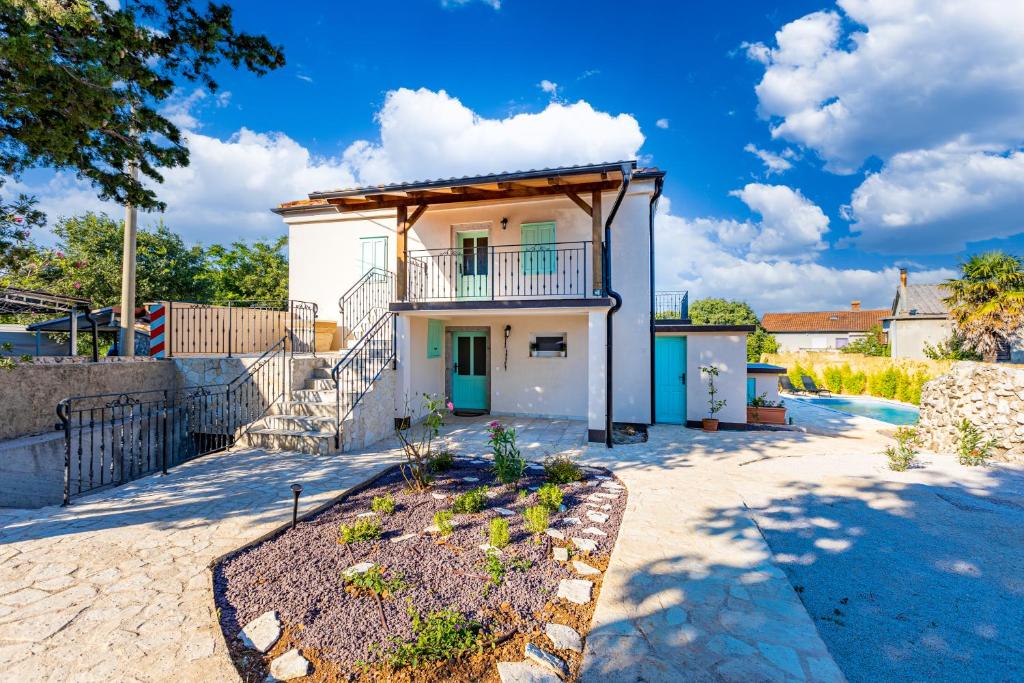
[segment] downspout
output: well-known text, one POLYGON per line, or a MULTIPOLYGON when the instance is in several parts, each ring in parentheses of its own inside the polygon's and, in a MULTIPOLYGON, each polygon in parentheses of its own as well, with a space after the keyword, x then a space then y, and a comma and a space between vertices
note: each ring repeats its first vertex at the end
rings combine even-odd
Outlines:
POLYGON ((607 448, 612 448, 612 435, 613 413, 612 397, 613 379, 613 316, 622 306, 622 296, 612 289, 611 254, 611 226, 631 181, 632 165, 622 165, 622 183, 613 205, 606 220, 604 228, 603 276, 605 291, 615 302, 608 312, 606 319, 606 400, 605 423, 605 444, 607 448))
POLYGON ((92 351, 92 362, 98 362, 98 337, 97 322, 93 317, 89 306, 86 306, 84 315, 85 319, 91 325, 92 351))
POLYGON ((650 425, 655 423, 655 404, 656 398, 655 381, 655 271, 654 232, 654 221, 657 203, 663 191, 664 176, 655 178, 655 189, 650 201, 649 218, 649 237, 650 257, 649 261, 650 275, 650 339, 649 343, 650 373, 650 425))

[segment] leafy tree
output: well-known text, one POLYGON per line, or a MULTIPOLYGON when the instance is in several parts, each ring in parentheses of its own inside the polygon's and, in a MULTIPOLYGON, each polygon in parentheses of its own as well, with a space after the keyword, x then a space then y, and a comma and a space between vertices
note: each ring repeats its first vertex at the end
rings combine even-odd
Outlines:
POLYGON ((210 285, 210 294, 213 301, 244 300, 284 300, 288 298, 288 263, 286 253, 287 237, 283 236, 274 241, 261 240, 250 243, 235 241, 228 247, 213 245, 207 250, 208 270, 206 277, 210 285))
POLYGON ((1000 251, 993 251, 972 256, 960 264, 961 278, 947 280, 943 286, 950 295, 943 301, 948 305, 956 333, 961 336, 966 344, 981 354, 986 361, 995 361, 1000 350, 1005 350, 1024 326, 1024 268, 1019 258, 1000 251))
MULTIPOLYGON (((57 238, 56 249, 34 249, 29 257, 1 280, 7 285, 89 298, 97 307, 119 303, 122 253, 123 224, 103 214, 88 213, 83 216, 60 221, 53 230, 57 238)), ((206 266, 204 251, 200 246, 187 247, 181 237, 161 224, 153 231, 139 229, 137 236, 137 297, 139 302, 161 299, 186 300, 202 300, 207 298, 207 285, 204 276, 206 266)))
POLYGON ((0 4, 0 162, 0 172, 15 176, 28 167, 42 166, 73 171, 98 187, 100 197, 150 210, 164 208, 153 190, 144 186, 142 180, 163 181, 158 169, 188 165, 189 153, 178 128, 157 110, 181 81, 196 82, 213 92, 218 86, 211 73, 223 61, 261 75, 284 64, 283 52, 262 36, 235 32, 229 5, 210 3, 200 10, 189 0, 135 0, 118 3, 119 9, 112 8, 106 0, 3 0, 0 4), (130 159, 138 164, 143 180, 133 179, 126 169, 130 159))
MULTIPOLYGON (((35 208, 36 200, 22 194, 9 204, 0 197, 0 274, 10 270, 29 257, 35 250, 30 240, 31 230, 44 224, 45 216, 35 208)), ((4 182, 0 180, 0 188, 4 182)))
POLYGON ((956 361, 967 360, 975 361, 982 360, 982 355, 968 347, 962 336, 954 332, 945 340, 935 345, 925 342, 923 350, 926 357, 933 360, 952 360, 956 361))
POLYGON ((715 298, 705 298, 692 303, 689 308, 689 314, 693 324, 702 325, 754 325, 758 323, 758 319, 753 309, 745 302, 715 298))
POLYGON ((769 354, 778 353, 779 348, 779 344, 776 338, 758 325, 754 333, 747 335, 747 362, 758 362, 763 354, 769 354))
POLYGON ((879 323, 870 328, 864 337, 853 341, 840 350, 844 353, 857 353, 872 356, 886 357, 890 356, 890 348, 886 340, 884 329, 879 323))

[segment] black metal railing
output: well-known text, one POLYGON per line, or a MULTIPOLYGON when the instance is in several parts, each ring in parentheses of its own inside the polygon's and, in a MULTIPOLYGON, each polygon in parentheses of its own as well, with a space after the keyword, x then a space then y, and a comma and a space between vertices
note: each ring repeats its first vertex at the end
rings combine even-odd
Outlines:
POLYGON ((335 448, 341 450, 343 423, 385 368, 395 362, 395 319, 392 313, 384 312, 368 329, 332 370, 332 377, 335 383, 336 403, 336 420, 335 448))
POLYGON ((533 245, 507 245, 410 251, 408 255, 408 298, 412 301, 542 298, 584 298, 595 295, 592 281, 592 241, 533 245))
POLYGON ((368 271, 340 297, 338 303, 342 326, 346 334, 360 338, 367 327, 375 322, 383 312, 387 311, 390 303, 394 297, 394 274, 386 270, 375 267, 368 271))
POLYGON ((208 355, 261 354, 282 337, 286 337, 290 353, 315 353, 315 327, 317 308, 316 303, 294 300, 247 300, 216 302, 167 302, 166 340, 167 356, 208 355))
POLYGON ((655 293, 655 306, 654 313, 655 319, 678 320, 689 320, 688 305, 688 292, 684 291, 663 291, 655 293))
POLYGON ((70 397, 58 403, 57 412, 65 438, 64 505, 69 504, 74 497, 103 488, 118 485, 158 471, 166 473, 169 468, 200 456, 228 448, 257 420, 263 417, 271 405, 285 397, 288 389, 288 339, 284 336, 231 382, 182 388, 70 397))

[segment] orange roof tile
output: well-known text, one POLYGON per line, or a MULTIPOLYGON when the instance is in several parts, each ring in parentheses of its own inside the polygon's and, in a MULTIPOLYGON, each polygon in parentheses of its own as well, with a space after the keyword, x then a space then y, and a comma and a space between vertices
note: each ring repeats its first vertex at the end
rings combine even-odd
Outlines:
POLYGON ((765 313, 760 323, 768 333, 789 332, 865 332, 875 325, 880 324, 883 318, 889 315, 890 311, 886 309, 871 309, 867 310, 858 310, 780 313, 765 313))

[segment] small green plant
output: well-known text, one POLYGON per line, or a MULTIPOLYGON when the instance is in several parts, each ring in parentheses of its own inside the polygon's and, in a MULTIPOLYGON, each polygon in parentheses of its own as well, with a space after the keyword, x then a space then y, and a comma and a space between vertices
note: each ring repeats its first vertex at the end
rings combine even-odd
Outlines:
POLYGON ((433 454, 429 462, 429 468, 432 472, 439 473, 449 471, 454 465, 454 454, 446 449, 433 454))
POLYGON ((852 395, 860 395, 864 393, 867 385, 867 375, 862 371, 852 372, 847 377, 844 377, 843 384, 843 389, 844 393, 852 395))
POLYGON ((520 490, 518 493, 518 497, 520 500, 524 500, 528 498, 529 494, 526 490, 520 490))
POLYGON ((450 510, 440 510, 434 513, 433 520, 434 524, 438 529, 441 536, 446 537, 452 534, 454 529, 453 518, 453 512, 450 510))
POLYGON ((487 584, 485 584, 484 595, 488 594, 491 588, 495 588, 500 586, 505 576, 511 571, 526 571, 533 565, 530 560, 516 558, 512 559, 508 562, 503 562, 498 553, 492 550, 487 552, 482 568, 489 576, 487 584))
POLYGON ((491 447, 494 455, 494 472, 499 481, 504 484, 512 484, 519 481, 525 472, 526 462, 516 444, 516 430, 512 428, 507 428, 497 421, 493 421, 488 426, 488 443, 491 447))
POLYGON ((535 535, 537 542, 539 542, 539 535, 543 533, 549 526, 549 512, 546 506, 542 505, 527 507, 524 511, 525 524, 528 530, 535 535))
POLYGON ((383 496, 377 496, 373 497, 371 505, 371 510, 380 514, 385 514, 389 515, 394 513, 396 509, 396 503, 394 498, 390 493, 383 496))
POLYGON ((555 484, 565 484, 582 480, 582 471, 578 464, 566 455, 557 455, 555 456, 550 456, 544 460, 543 465, 548 482, 555 484))
POLYGON ((890 469, 894 471, 906 471, 915 463, 920 443, 920 439, 916 429, 909 427, 900 427, 895 431, 896 446, 888 446, 884 452, 889 462, 890 469))
POLYGON ((454 499, 452 507, 452 511, 456 513, 478 513, 486 507, 488 486, 482 486, 461 494, 454 499))
POLYGON ((393 668, 416 667, 429 662, 448 660, 469 652, 478 652, 482 650, 481 637, 484 631, 482 624, 453 609, 448 609, 431 612, 424 618, 409 602, 407 613, 411 620, 413 638, 405 642, 399 636, 393 636, 389 647, 371 646, 371 653, 378 655, 393 668))
POLYGON ((346 544, 380 539, 382 534, 382 527, 379 519, 371 517, 358 518, 353 524, 341 524, 339 527, 339 542, 346 544))
POLYGON ((343 573, 342 578, 346 588, 350 592, 356 594, 363 591, 385 598, 391 597, 399 591, 408 587, 401 574, 390 577, 386 576, 385 570, 375 563, 371 568, 364 572, 343 573))
MULTIPOLYGON (((433 441, 440 436, 440 429, 444 424, 445 416, 454 409, 454 404, 439 397, 423 394, 423 407, 424 417, 415 429, 411 419, 399 421, 396 433, 402 445, 405 461, 399 465, 399 469, 409 488, 415 492, 425 491, 431 482, 430 466, 435 454, 433 450, 433 441)), ((413 411, 406 405, 406 415, 413 411)))
POLYGON ((843 375, 841 367, 837 366, 828 366, 822 373, 825 386, 831 393, 842 393, 843 389, 843 375))
POLYGON ((495 517, 490 520, 488 530, 488 542, 490 546, 501 549, 507 547, 510 542, 510 533, 508 521, 500 517, 495 517))
POLYGON ((964 419, 957 428, 959 434, 958 443, 958 454, 960 464, 967 466, 975 466, 984 465, 991 456, 991 451, 998 445, 995 439, 986 440, 980 430, 968 420, 964 419))
POLYGON ((541 486, 537 492, 540 503, 553 513, 558 511, 562 503, 564 495, 559 487, 550 483, 548 483, 541 486))
POLYGON ((707 376, 707 386, 709 413, 709 418, 714 420, 716 414, 726 407, 727 401, 723 399, 716 399, 715 397, 719 392, 715 384, 715 378, 719 376, 720 371, 717 365, 712 364, 705 366, 700 366, 700 373, 707 376))

